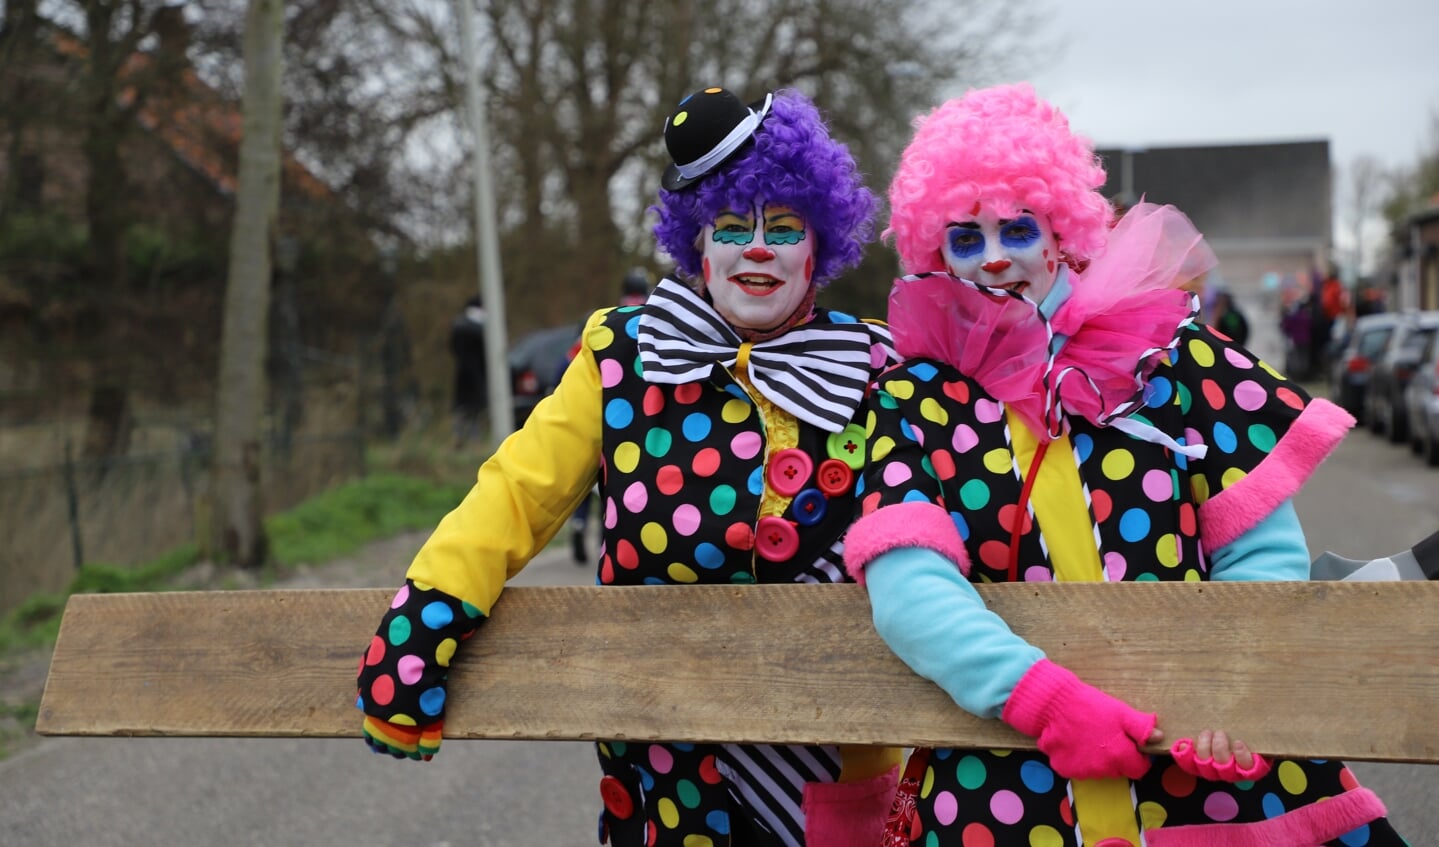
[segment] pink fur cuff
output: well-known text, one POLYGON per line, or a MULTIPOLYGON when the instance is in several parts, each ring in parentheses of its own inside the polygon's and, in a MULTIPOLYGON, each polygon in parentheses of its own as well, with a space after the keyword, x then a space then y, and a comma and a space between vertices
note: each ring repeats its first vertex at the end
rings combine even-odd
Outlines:
POLYGON ((888 551, 908 547, 919 547, 932 550, 956 562, 965 577, 970 573, 970 560, 953 521, 943 508, 928 502, 907 502, 884 507, 855 521, 845 537, 844 559, 847 571, 859 583, 864 584, 864 568, 877 557, 888 551))
POLYGON ((1281 503, 1295 494, 1318 466, 1336 447, 1356 421, 1350 414, 1326 399, 1315 399, 1305 408, 1273 451, 1246 476, 1210 499, 1199 508, 1199 521, 1206 550, 1216 550, 1233 542, 1273 512, 1281 503))
POLYGON ((1386 810, 1382 802, 1372 791, 1364 788, 1355 788, 1264 821, 1242 824, 1203 824, 1145 831, 1144 836, 1149 847, 1264 847, 1268 845, 1315 845, 1327 843, 1364 824, 1385 816, 1386 810))

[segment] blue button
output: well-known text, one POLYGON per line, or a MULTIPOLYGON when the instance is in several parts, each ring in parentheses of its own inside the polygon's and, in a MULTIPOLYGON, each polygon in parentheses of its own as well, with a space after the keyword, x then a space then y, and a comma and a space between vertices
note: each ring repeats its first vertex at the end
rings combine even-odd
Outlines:
POLYGON ((827 499, 819 489, 809 488, 799 493, 792 502, 792 515, 795 521, 803 526, 812 526, 820 522, 824 517, 827 510, 827 499))

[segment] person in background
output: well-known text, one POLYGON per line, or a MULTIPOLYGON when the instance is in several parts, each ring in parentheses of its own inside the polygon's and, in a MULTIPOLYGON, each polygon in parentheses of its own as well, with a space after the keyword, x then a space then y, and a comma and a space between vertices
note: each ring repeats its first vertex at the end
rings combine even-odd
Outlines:
MULTIPOLYGON (((665 123, 664 140, 671 157, 654 210, 657 245, 678 267, 643 303, 598 311, 584 325, 581 347, 557 388, 481 467, 471 493, 438 526, 419 552, 362 660, 357 685, 365 739, 375 751, 421 760, 436 754, 442 738, 447 671, 454 652, 481 629, 507 581, 552 539, 597 481, 605 517, 595 579, 600 586, 839 582, 845 579, 841 537, 851 521, 863 454, 866 387, 895 359, 886 328, 815 304, 826 283, 860 262, 878 204, 846 148, 832 138, 816 106, 798 92, 779 91, 748 105, 724 88, 709 88, 686 97, 665 123)), ((600 741, 600 839, 618 847, 692 847, 696 845, 872 845, 878 838, 894 792, 900 751, 888 749, 616 742, 600 741)))
MULTIPOLYGON (((599 495, 596 489, 591 495, 582 499, 570 517, 571 546, 572 558, 576 565, 583 566, 589 562, 587 535, 592 505, 599 495)), ((649 273, 644 268, 634 267, 622 277, 618 306, 641 306, 648 298, 651 288, 649 273)), ((555 383, 560 381, 563 371, 581 350, 582 340, 577 338, 567 354, 555 383)))
POLYGON ((1163 740, 1156 717, 1088 684, 1011 631, 973 589, 980 582, 1307 580, 1310 560, 1291 497, 1354 423, 1352 416, 1279 375, 1247 350, 1197 322, 1198 298, 1177 285, 1214 267, 1214 256, 1187 218, 1174 208, 1138 203, 1111 229, 1111 209, 1098 192, 1106 177, 1091 145, 1027 84, 972 90, 920 118, 890 187, 890 228, 905 271, 890 296, 889 323, 903 363, 882 376, 870 402, 870 451, 859 518, 846 537, 846 563, 867 585, 876 630, 899 657, 974 715, 999 720, 1037 741, 1037 752, 921 748, 911 755, 896 801, 888 844, 1179 847, 1274 844, 1401 845, 1379 800, 1338 761, 1268 762, 1222 731, 1204 731, 1153 757, 1144 749, 1163 740))
POLYGON ((449 344, 454 366, 453 415, 453 431, 457 447, 462 447, 482 434, 488 410, 488 381, 485 344, 486 312, 479 297, 470 297, 450 324, 449 344))
POLYGON ((1211 313, 1208 321, 1209 325, 1238 345, 1243 346, 1247 344, 1249 333, 1249 327, 1247 319, 1234 301, 1233 295, 1227 290, 1219 290, 1214 295, 1211 313))
POLYGON ((1314 310, 1311 305, 1312 298, 1307 293, 1297 295, 1284 306, 1280 318, 1280 329, 1286 340, 1285 371, 1293 378, 1303 380, 1318 376, 1313 370, 1313 347, 1317 343, 1314 326, 1314 310))
POLYGON ((1314 310, 1310 351, 1310 373, 1316 375, 1327 373, 1332 341, 1335 333, 1335 325, 1349 309, 1349 295, 1340 279, 1338 269, 1331 264, 1321 279, 1318 271, 1314 271, 1314 298, 1310 304, 1314 310))

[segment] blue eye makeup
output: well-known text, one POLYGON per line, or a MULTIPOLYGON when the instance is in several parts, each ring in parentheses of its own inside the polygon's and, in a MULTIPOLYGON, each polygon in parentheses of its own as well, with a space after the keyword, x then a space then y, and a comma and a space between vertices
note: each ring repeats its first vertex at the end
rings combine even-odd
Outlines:
POLYGON ((714 225, 713 241, 717 243, 737 245, 746 245, 752 243, 754 236, 754 222, 751 217, 732 211, 722 211, 715 216, 714 225))
POLYGON ((792 245, 797 244, 804 240, 805 234, 805 230, 791 229, 787 229, 778 232, 770 231, 766 231, 764 240, 766 245, 792 245))
POLYGON ((1041 238, 1041 232, 1039 226, 1033 217, 1027 216, 1022 216, 1002 226, 1000 232, 1001 244, 1010 247, 1027 247, 1041 238))
POLYGON ((718 243, 737 245, 745 245, 750 244, 753 240, 754 234, 752 230, 726 229, 715 229, 712 240, 718 243))
POLYGON ((946 235, 950 254, 956 258, 967 258, 982 254, 984 247, 984 238, 982 233, 977 229, 957 225, 953 225, 948 228, 946 235))

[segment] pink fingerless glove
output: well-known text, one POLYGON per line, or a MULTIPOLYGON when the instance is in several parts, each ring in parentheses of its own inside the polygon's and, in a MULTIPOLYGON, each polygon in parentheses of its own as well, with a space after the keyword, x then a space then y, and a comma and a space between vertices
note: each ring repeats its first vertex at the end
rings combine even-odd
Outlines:
POLYGON ((1250 767, 1244 768, 1239 765, 1236 757, 1232 757, 1226 762, 1217 764, 1213 758, 1199 758, 1195 750, 1191 739, 1186 738, 1176 741, 1172 746, 1170 752, 1176 763, 1182 770, 1191 775, 1212 781, 1231 782, 1247 781, 1260 779, 1270 771, 1271 765, 1269 761, 1259 754, 1252 754, 1254 761, 1250 767))
POLYGON ((809 847, 872 847, 880 842, 898 784, 898 766, 887 772, 863 781, 844 783, 808 783, 804 784, 802 807, 805 817, 805 844, 809 847))
POLYGON ((1070 671, 1046 659, 1041 659, 1026 672, 1008 699, 1001 715, 1002 720, 1017 730, 1036 739, 1038 748, 1049 757, 1052 768, 1063 777, 1072 779, 1103 778, 1123 776, 1134 780, 1143 776, 1150 766, 1150 758, 1138 748, 1148 740, 1157 722, 1156 714, 1142 712, 1082 681, 1070 671))

